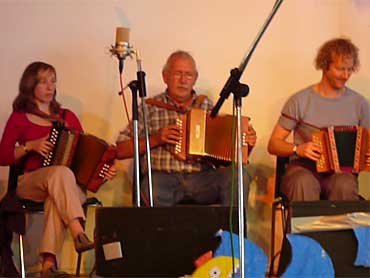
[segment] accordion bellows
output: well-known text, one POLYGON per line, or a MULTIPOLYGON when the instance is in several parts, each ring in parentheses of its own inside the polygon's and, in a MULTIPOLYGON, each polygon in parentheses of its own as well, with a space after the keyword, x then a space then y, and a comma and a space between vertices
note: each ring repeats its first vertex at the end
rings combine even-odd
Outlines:
MULTIPOLYGON (((235 128, 236 126, 236 118, 231 115, 219 115, 214 118, 210 117, 209 113, 202 109, 192 109, 189 113, 185 114, 177 120, 176 125, 181 129, 181 139, 175 147, 175 157, 180 160, 190 160, 195 158, 206 157, 223 162, 230 162, 233 156, 232 151, 234 143, 232 140, 232 124, 235 119, 235 128)), ((244 116, 242 119, 242 160, 245 165, 248 161, 248 145, 246 141, 249 119, 250 118, 244 116)), ((237 158, 237 149, 235 144, 235 161, 237 158)), ((236 128, 234 136, 236 142, 236 128)))
POLYGON ((333 171, 337 173, 341 173, 343 168, 350 169, 354 173, 358 173, 362 171, 370 171, 370 166, 366 164, 366 154, 369 150, 370 144, 370 129, 357 126, 332 126, 321 130, 312 134, 312 140, 321 146, 322 152, 320 159, 317 161, 316 166, 318 172, 326 172, 333 171))
POLYGON ((48 140, 54 144, 54 149, 50 152, 48 157, 44 159, 43 166, 60 165, 64 165, 70 168, 74 173, 78 184, 83 188, 93 192, 97 192, 101 185, 105 182, 104 177, 117 155, 117 149, 96 136, 91 135, 64 129, 60 130, 53 128, 48 140))

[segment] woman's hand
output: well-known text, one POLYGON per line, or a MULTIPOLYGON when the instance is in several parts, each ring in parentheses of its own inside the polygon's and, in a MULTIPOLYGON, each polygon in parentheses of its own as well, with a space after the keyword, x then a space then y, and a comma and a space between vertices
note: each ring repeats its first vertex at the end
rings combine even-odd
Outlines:
POLYGON ((31 141, 27 141, 25 144, 25 149, 26 147, 27 151, 33 151, 38 153, 44 157, 47 157, 49 153, 53 150, 54 146, 51 142, 47 140, 49 136, 47 136, 31 141))
POLYGON ((110 166, 107 173, 105 174, 104 179, 109 180, 113 179, 117 174, 117 170, 114 164, 110 166))

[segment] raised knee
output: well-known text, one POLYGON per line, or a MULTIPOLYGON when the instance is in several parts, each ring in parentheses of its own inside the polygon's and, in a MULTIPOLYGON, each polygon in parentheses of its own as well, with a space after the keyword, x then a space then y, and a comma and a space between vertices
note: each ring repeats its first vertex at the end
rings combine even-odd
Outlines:
POLYGON ((52 166, 52 170, 51 175, 53 178, 60 179, 67 181, 75 182, 75 176, 72 170, 66 166, 62 165, 57 165, 59 166, 52 166))

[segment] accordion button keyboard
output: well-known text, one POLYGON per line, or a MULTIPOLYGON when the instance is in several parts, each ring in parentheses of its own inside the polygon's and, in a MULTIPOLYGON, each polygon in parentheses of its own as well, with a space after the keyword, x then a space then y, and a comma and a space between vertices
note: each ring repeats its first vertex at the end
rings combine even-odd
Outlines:
POLYGON ((106 174, 109 170, 110 166, 108 164, 104 164, 101 169, 99 173, 99 177, 101 178, 105 178, 106 174))
MULTIPOLYGON (((322 168, 325 167, 326 163, 327 163, 324 155, 321 155, 318 161, 317 162, 317 166, 318 168, 322 168)), ((320 148, 322 151, 323 147, 322 143, 315 135, 313 138, 313 142, 317 144, 320 148)))
POLYGON ((247 134, 243 132, 242 135, 242 144, 243 146, 247 146, 248 145, 247 140, 247 134))
MULTIPOLYGON (((176 154, 181 152, 182 146, 182 136, 179 141, 175 144, 175 152, 176 154)), ((179 127, 180 130, 182 130, 183 121, 179 118, 177 118, 176 121, 176 126, 179 127)))

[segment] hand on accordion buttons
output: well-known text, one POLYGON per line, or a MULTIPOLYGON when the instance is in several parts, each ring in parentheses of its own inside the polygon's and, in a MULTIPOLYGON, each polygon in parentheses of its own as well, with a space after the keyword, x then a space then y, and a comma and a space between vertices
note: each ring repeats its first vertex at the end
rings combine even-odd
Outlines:
POLYGON ((26 146, 28 151, 34 151, 40 154, 44 157, 47 157, 51 150, 52 152, 54 145, 48 140, 49 136, 46 136, 38 139, 26 142, 25 146, 26 146))
POLYGON ((166 144, 164 143, 173 144, 177 144, 178 142, 181 138, 181 132, 178 126, 176 125, 170 125, 163 128, 158 132, 160 145, 161 144, 166 144))
POLYGON ((105 174, 104 179, 106 180, 110 180, 114 178, 117 174, 117 170, 115 166, 116 165, 111 165, 108 170, 105 174))
POLYGON ((321 147, 317 143, 310 141, 312 142, 307 142, 299 145, 297 149, 297 155, 301 157, 305 157, 310 159, 314 161, 318 161, 320 159, 321 155, 321 147))
POLYGON ((248 146, 253 147, 255 146, 257 139, 256 131, 254 129, 252 125, 253 124, 249 124, 247 132, 247 139, 246 139, 248 146))

